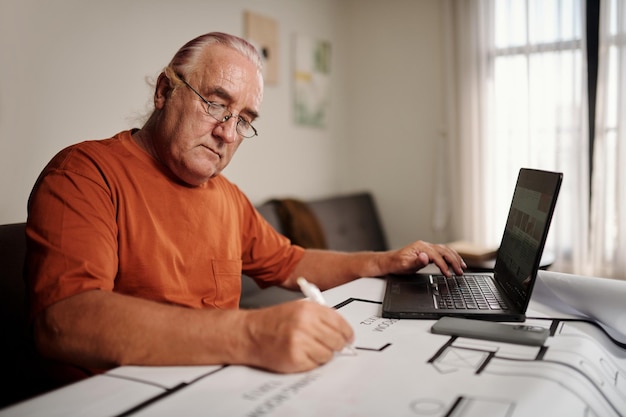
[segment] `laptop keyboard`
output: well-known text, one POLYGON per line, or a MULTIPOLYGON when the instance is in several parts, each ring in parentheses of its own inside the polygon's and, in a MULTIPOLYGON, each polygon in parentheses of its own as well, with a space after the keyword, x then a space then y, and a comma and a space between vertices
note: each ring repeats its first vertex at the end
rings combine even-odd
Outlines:
POLYGON ((444 309, 469 309, 492 310, 508 310, 508 308, 491 279, 482 275, 469 275, 446 277, 442 275, 432 277, 437 283, 439 295, 437 297, 438 307, 444 309))

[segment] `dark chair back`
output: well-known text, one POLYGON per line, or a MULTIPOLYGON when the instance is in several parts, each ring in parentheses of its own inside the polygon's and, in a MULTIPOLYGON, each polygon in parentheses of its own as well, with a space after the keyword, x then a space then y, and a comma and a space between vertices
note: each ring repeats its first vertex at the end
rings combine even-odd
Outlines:
POLYGON ((0 225, 0 332, 2 336, 0 344, 0 356, 2 360, 2 378, 6 382, 0 393, 0 408, 29 398, 46 390, 38 372, 38 361, 33 345, 27 317, 25 282, 23 278, 23 270, 26 251, 25 223, 10 224, 0 225))

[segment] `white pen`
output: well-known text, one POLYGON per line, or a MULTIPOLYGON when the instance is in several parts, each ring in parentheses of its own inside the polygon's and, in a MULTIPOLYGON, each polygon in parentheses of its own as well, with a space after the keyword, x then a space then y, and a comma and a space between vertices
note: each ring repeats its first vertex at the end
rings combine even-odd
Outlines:
POLYGON ((321 292, 317 286, 309 282, 303 277, 298 277, 297 282, 303 294, 308 298, 318 304, 322 305, 327 306, 327 304, 321 292))
MULTIPOLYGON (((321 305, 328 306, 321 292, 318 287, 314 284, 309 282, 303 277, 298 277, 297 282, 302 292, 307 298, 316 303, 321 305)), ((351 355, 356 355, 357 353, 354 347, 348 344, 343 351, 347 350, 351 355)))

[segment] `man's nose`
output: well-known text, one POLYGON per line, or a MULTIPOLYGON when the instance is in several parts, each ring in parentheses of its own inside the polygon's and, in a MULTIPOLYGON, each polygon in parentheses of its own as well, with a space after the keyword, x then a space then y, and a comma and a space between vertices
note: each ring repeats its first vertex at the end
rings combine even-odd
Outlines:
POLYGON ((217 132, 224 142, 228 143, 232 143, 237 141, 240 137, 237 131, 237 126, 238 118, 234 117, 230 117, 223 122, 219 122, 215 129, 218 129, 218 132, 217 132))

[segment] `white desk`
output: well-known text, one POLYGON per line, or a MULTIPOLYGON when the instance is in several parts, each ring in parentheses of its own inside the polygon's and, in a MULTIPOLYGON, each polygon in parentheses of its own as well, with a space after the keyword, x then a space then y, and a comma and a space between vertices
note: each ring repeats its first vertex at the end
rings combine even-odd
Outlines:
POLYGON ((562 416, 626 416, 626 350, 613 343, 600 328, 582 321, 569 321, 546 318, 556 315, 551 307, 533 300, 528 314, 530 323, 550 328, 552 332, 545 345, 539 348, 433 335, 428 330, 434 321, 384 319, 380 317, 380 304, 384 290, 384 280, 365 278, 325 292, 326 301, 334 305, 344 303, 338 310, 354 326, 358 355, 338 355, 326 365, 307 373, 280 375, 240 366, 178 367, 123 367, 0 411, 0 416, 195 416, 443 416, 483 417, 562 416))

